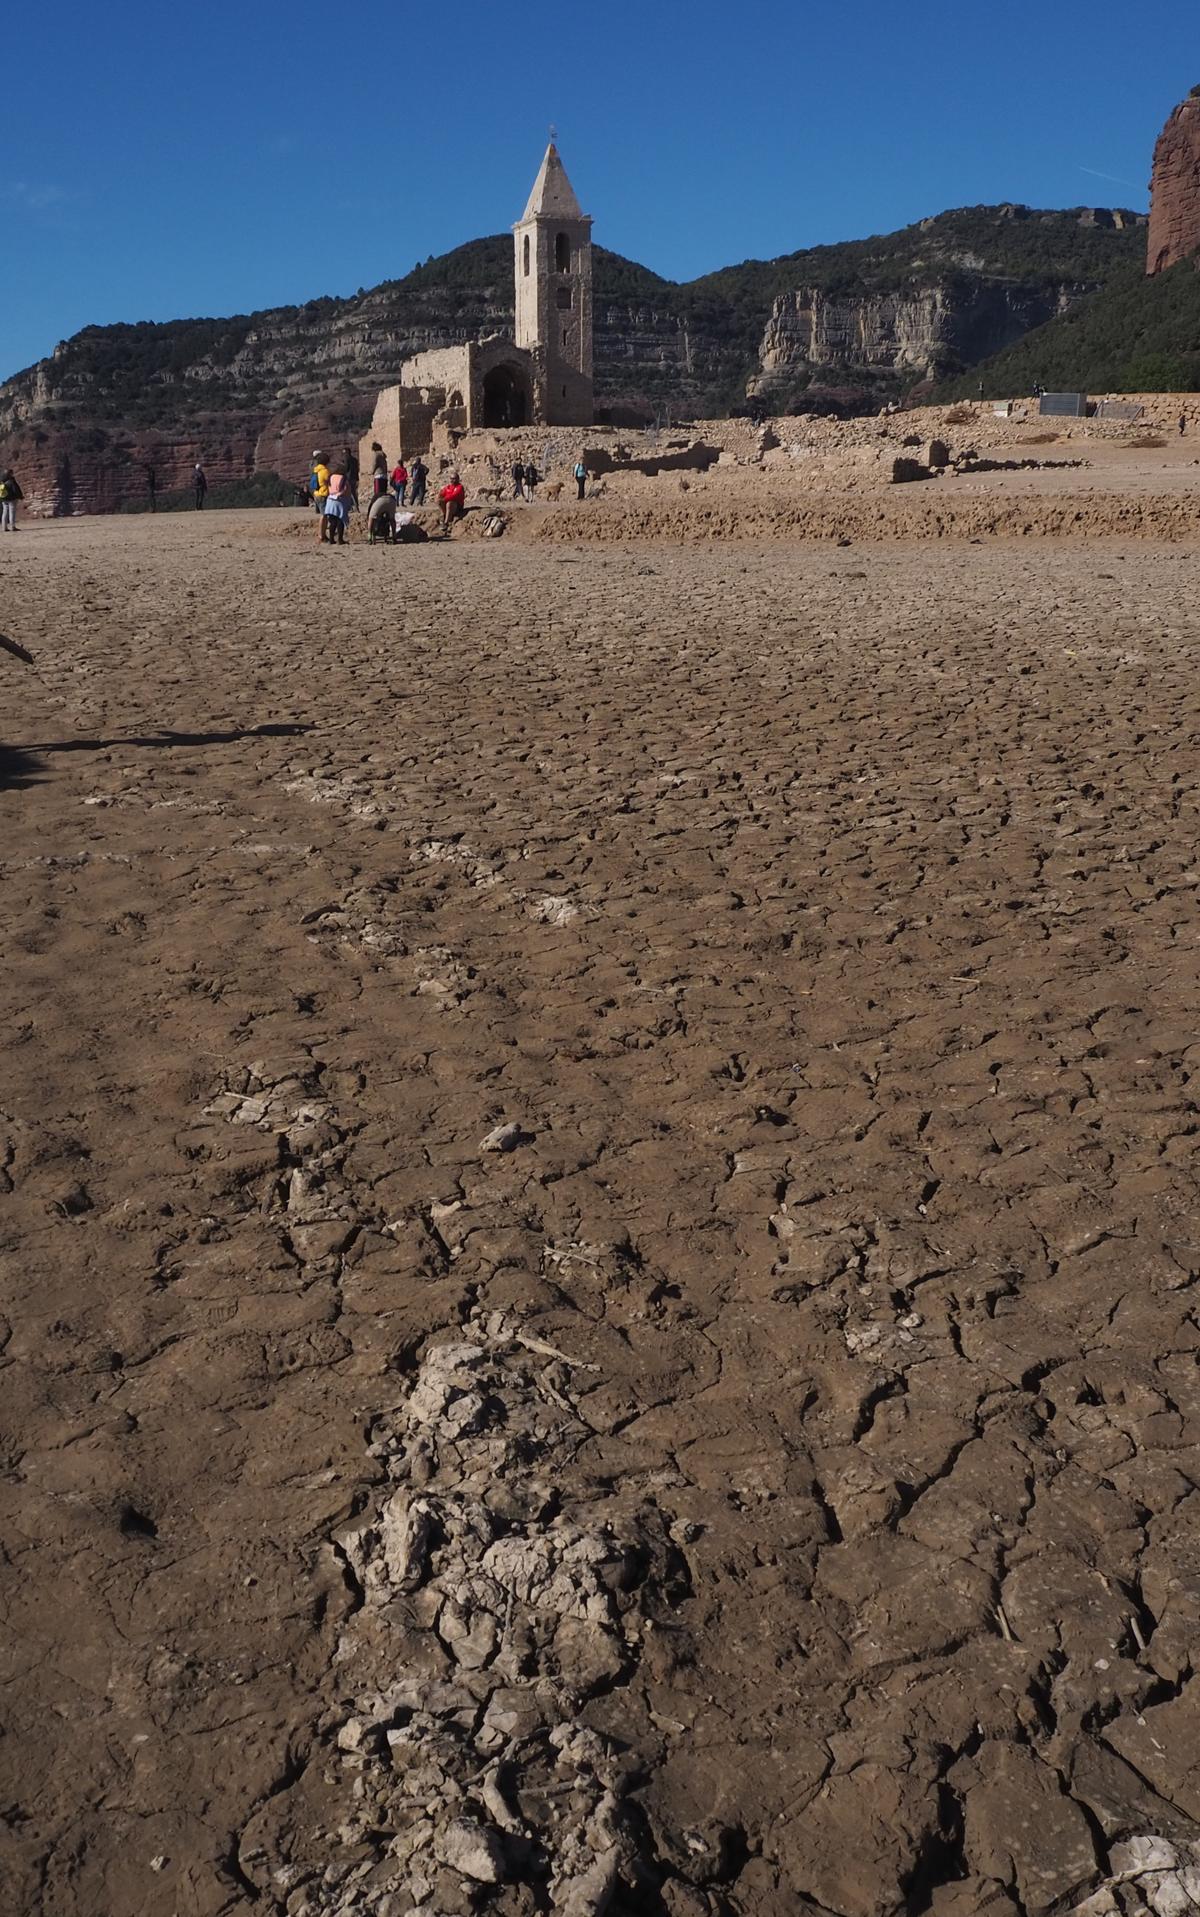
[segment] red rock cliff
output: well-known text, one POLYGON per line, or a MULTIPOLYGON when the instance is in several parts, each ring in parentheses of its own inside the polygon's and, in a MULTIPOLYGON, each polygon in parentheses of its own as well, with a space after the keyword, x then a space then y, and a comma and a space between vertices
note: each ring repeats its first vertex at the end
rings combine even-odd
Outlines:
POLYGON ((1200 250, 1200 93, 1195 93, 1174 110, 1157 143, 1154 155, 1148 247, 1147 272, 1153 276, 1200 250))

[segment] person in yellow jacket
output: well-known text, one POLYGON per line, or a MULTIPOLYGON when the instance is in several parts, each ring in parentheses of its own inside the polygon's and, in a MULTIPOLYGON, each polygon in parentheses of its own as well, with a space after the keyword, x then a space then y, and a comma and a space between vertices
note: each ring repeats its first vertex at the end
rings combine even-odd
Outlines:
POLYGON ((310 475, 309 488, 317 514, 322 516, 329 493, 330 470, 321 451, 313 450, 313 468, 310 475))

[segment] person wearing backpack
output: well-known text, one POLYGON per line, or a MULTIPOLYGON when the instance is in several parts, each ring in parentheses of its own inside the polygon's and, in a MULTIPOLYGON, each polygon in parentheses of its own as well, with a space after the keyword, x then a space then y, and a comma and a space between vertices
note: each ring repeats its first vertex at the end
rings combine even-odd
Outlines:
POLYGON ((319 450, 313 450, 313 465, 309 479, 309 491, 316 513, 323 517, 325 504, 329 495, 330 468, 326 462, 324 454, 319 450))
POLYGON ((5 470, 0 481, 0 530, 16 532, 16 503, 25 497, 11 467, 5 470))
POLYGON ((580 501, 584 500, 587 480, 587 468, 581 455, 574 468, 574 475, 577 487, 577 497, 580 501))

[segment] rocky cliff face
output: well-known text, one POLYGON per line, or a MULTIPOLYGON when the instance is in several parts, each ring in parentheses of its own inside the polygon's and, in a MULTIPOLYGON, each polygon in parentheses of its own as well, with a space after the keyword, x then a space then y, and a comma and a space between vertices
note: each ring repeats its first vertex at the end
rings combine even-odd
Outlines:
POLYGON ((1151 188, 1151 208, 1148 239, 1147 272, 1153 276, 1200 250, 1200 88, 1173 112, 1155 147, 1151 188))
POLYGON ((764 397, 775 383, 794 374, 799 367, 856 366, 933 377, 945 369, 970 364, 1000 350, 1059 313, 1082 289, 1060 286, 1016 287, 961 280, 865 296, 829 294, 817 288, 802 288, 776 298, 760 347, 761 378, 755 384, 764 397))

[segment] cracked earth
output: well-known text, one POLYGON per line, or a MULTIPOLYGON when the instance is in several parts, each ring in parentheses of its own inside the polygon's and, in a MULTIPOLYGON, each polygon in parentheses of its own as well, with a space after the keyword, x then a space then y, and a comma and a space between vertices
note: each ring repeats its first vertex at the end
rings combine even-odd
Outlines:
POLYGON ((1196 795, 1200 556, 1146 543, 677 547, 488 543, 332 552, 261 538, 261 514, 57 523, 4 544, 2 628, 37 655, 34 671, 2 654, 5 963, 0 975, 0 1512, 0 1890, 4 1909, 60 1917, 602 1917, 1181 1917, 1200 1908, 1200 1401, 1196 795))

